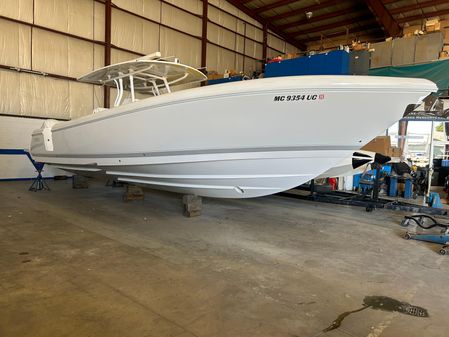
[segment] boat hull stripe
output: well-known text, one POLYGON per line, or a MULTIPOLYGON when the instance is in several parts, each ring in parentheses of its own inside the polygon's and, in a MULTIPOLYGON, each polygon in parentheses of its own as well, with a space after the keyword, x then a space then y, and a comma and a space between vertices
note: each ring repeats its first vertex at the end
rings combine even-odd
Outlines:
POLYGON ((352 145, 344 146, 337 145, 335 146, 326 145, 324 146, 308 146, 286 147, 274 147, 252 148, 230 149, 217 149, 195 150, 170 151, 164 152, 151 152, 137 153, 115 154, 71 154, 43 153, 45 154, 35 153, 34 157, 49 157, 72 158, 122 158, 145 157, 175 156, 190 155, 217 154, 247 153, 252 152, 283 152, 306 151, 345 151, 350 150, 350 151, 359 149, 361 147, 352 145))

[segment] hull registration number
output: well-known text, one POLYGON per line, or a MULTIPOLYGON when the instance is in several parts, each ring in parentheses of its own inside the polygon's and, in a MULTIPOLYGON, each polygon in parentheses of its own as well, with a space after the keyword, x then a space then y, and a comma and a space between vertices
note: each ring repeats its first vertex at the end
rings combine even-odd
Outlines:
POLYGON ((287 101, 304 101, 323 100, 324 98, 324 94, 309 94, 307 95, 302 94, 298 95, 280 95, 274 96, 274 101, 282 102, 287 101))

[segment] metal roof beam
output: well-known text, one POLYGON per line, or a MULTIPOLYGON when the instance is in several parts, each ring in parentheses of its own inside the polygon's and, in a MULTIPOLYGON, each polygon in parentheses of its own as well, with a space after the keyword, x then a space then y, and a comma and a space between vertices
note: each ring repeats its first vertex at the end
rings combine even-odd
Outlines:
POLYGON ((428 1, 409 5, 392 9, 388 11, 392 14, 402 14, 402 13, 415 10, 444 4, 448 4, 448 0, 432 0, 428 1))
POLYGON ((434 12, 424 13, 407 17, 402 18, 398 18, 397 20, 399 23, 403 23, 412 21, 419 20, 425 18, 429 18, 449 14, 449 9, 444 9, 446 10, 439 10, 434 12))
MULTIPOLYGON (((349 35, 374 29, 379 29, 377 25, 373 24, 368 24, 361 26, 357 27, 347 30, 345 29, 337 32, 333 32, 329 34, 323 35, 324 39, 328 39, 348 34, 349 35)), ((303 43, 307 43, 315 41, 318 41, 322 38, 319 36, 315 37, 313 37, 305 39, 299 40, 303 43)))
POLYGON ((356 9, 350 8, 352 9, 345 8, 341 10, 313 17, 311 19, 303 18, 298 21, 293 22, 276 26, 277 28, 282 30, 291 28, 303 25, 305 24, 314 23, 321 21, 322 21, 347 14, 350 9, 352 15, 355 12, 361 12, 362 9, 360 7, 356 9))
POLYGON ((403 0, 384 0, 380 1, 384 4, 387 4, 394 3, 402 1, 403 0))
POLYGON ((226 0, 240 10, 254 19, 260 23, 264 26, 266 25, 267 28, 284 39, 289 43, 293 45, 301 50, 305 50, 306 46, 301 44, 292 37, 288 35, 281 31, 267 20, 258 15, 252 10, 243 5, 241 0, 226 0))
POLYGON ((299 0, 281 0, 274 2, 274 3, 263 6, 260 7, 254 10, 255 12, 255 13, 259 14, 266 11, 277 8, 283 6, 285 6, 298 1, 299 0))
POLYGON ((378 0, 364 0, 366 4, 388 36, 394 37, 399 35, 403 31, 399 25, 395 20, 382 2, 378 0))
MULTIPOLYGON (((352 18, 343 20, 325 25, 322 25, 318 27, 315 27, 299 31, 291 34, 291 35, 298 36, 312 33, 321 32, 327 30, 333 29, 338 27, 342 27, 353 24, 363 21, 371 19, 372 20, 371 16, 365 15, 367 16, 362 16, 356 19, 352 18)), ((300 41, 299 38, 298 41, 300 41)))
POLYGON ((266 17, 266 19, 270 21, 270 22, 278 20, 287 18, 292 16, 301 15, 305 15, 306 12, 322 9, 332 5, 336 5, 340 4, 344 1, 347 1, 345 0, 324 0, 319 4, 317 4, 306 7, 300 8, 295 10, 291 10, 284 13, 273 16, 266 17))

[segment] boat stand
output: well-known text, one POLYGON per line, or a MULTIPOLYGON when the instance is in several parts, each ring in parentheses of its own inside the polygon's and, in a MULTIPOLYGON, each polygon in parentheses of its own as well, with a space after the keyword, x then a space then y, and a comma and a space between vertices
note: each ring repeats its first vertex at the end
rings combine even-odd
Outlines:
POLYGON ((89 182, 87 177, 79 175, 74 175, 72 178, 72 188, 75 189, 87 189, 89 186, 89 182))
POLYGON ((123 194, 123 201, 127 202, 130 201, 140 200, 144 200, 144 193, 142 187, 135 185, 130 184, 126 184, 125 188, 125 192, 123 194))
POLYGON ((39 191, 44 190, 50 191, 50 189, 42 175, 42 171, 45 164, 46 163, 42 163, 36 162, 29 155, 29 158, 32 162, 38 173, 37 177, 34 179, 32 184, 29 188, 29 191, 33 191, 35 192, 39 191))
POLYGON ((25 155, 30 161, 36 170, 38 174, 36 178, 35 177, 32 184, 29 188, 29 191, 34 191, 34 192, 38 191, 45 190, 49 191, 50 189, 42 175, 42 171, 44 167, 45 163, 36 162, 28 151, 24 149, 0 149, 0 155, 25 155))
POLYGON ((184 215, 187 217, 192 217, 199 216, 201 215, 202 207, 202 199, 200 196, 192 195, 184 195, 182 201, 183 201, 184 209, 184 215))
POLYGON ((421 233, 414 233, 407 231, 404 236, 404 239, 410 239, 427 242, 436 243, 443 245, 438 252, 442 255, 449 254, 449 224, 445 223, 441 223, 432 217, 424 214, 417 214, 419 215, 405 216, 401 223, 401 227, 407 227, 412 224, 420 227, 426 230, 436 227, 442 228, 439 234, 435 233, 431 234, 421 233), (430 223, 428 225, 425 223, 430 223))

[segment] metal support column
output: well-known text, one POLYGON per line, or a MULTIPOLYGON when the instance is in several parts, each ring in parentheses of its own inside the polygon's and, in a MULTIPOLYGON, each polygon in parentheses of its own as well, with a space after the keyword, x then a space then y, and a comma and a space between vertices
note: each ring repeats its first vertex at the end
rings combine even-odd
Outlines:
POLYGON ((404 152, 405 148, 405 142, 407 133, 408 125, 408 121, 399 121, 398 126, 398 142, 397 146, 400 148, 402 153, 404 152))
MULTIPOLYGON (((449 140, 449 123, 447 122, 443 122, 445 134, 446 136, 446 140, 449 140)), ((445 158, 443 159, 449 159, 449 144, 446 144, 445 147, 445 153, 444 151, 445 158)))
POLYGON ((267 43, 268 37, 268 29, 267 24, 264 24, 263 27, 263 36, 262 55, 262 70, 265 71, 265 65, 267 60, 267 56, 268 42, 267 43))
POLYGON ((202 28, 201 49, 201 68, 205 68, 207 64, 207 44, 208 14, 208 0, 203 0, 203 4, 202 23, 202 28))
POLYGON ((433 174, 434 170, 433 164, 434 150, 434 143, 433 139, 434 131, 434 123, 432 120, 431 125, 431 129, 429 155, 429 163, 428 182, 428 186, 426 196, 427 200, 428 199, 430 194, 431 184, 433 174))
MULTIPOLYGON (((105 0, 105 36, 104 59, 104 65, 107 66, 111 64, 111 27, 112 5, 112 0, 105 0)), ((104 108, 110 108, 110 89, 108 86, 104 86, 104 108)))

